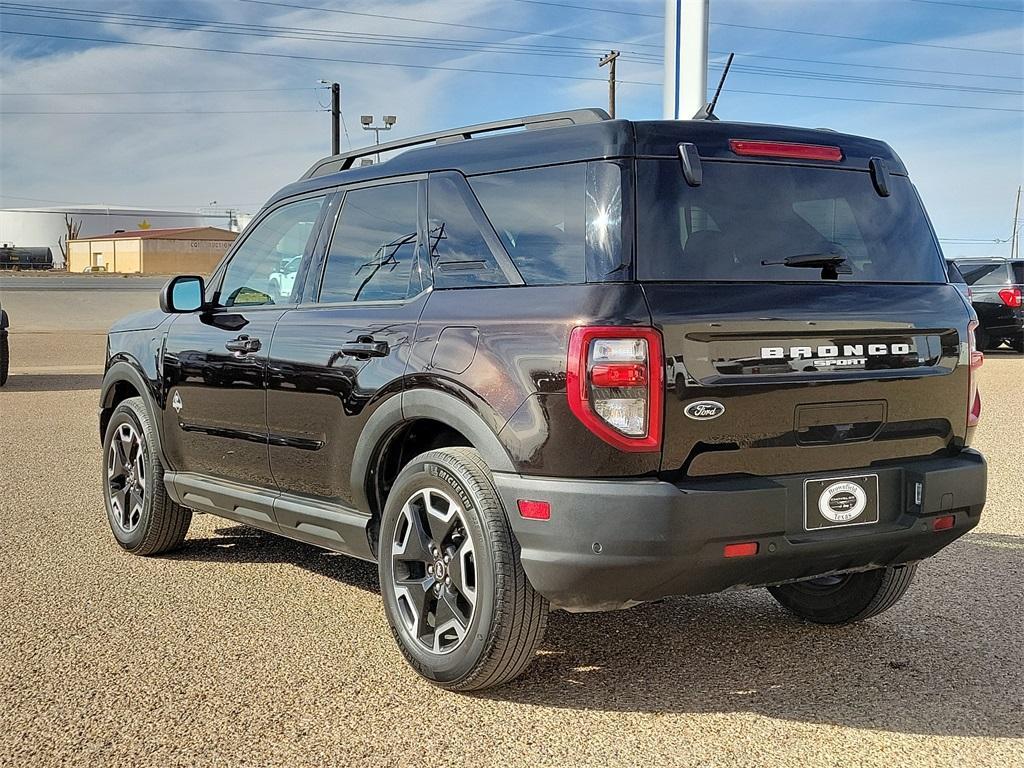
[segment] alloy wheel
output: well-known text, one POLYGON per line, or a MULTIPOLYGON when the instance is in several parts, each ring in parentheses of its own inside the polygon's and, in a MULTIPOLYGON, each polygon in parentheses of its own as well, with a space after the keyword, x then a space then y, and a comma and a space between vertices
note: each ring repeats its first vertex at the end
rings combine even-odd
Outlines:
POLYGON ((126 422, 118 426, 108 448, 107 465, 107 490, 114 521, 123 533, 131 533, 137 528, 141 521, 146 489, 146 459, 144 446, 140 434, 132 424, 126 422))
POLYGON ((467 528, 465 510, 449 494, 434 488, 425 488, 415 492, 403 505, 392 543, 392 579, 399 615, 406 631, 425 650, 438 654, 450 653, 465 639, 474 614, 477 596, 477 574, 474 547, 467 528))

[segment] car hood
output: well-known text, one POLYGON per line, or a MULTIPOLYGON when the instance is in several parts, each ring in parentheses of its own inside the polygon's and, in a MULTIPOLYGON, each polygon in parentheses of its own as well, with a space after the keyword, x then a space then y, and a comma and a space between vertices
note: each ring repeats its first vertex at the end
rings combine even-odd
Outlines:
POLYGON ((115 322, 110 329, 110 333, 156 329, 162 324, 170 319, 171 315, 163 312, 159 309, 151 309, 132 314, 124 317, 115 322))

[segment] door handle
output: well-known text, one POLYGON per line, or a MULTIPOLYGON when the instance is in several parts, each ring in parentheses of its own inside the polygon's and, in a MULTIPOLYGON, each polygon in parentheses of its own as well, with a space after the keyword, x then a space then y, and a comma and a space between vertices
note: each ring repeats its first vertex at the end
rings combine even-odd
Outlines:
POLYGON ((261 349, 261 341, 257 338, 253 338, 243 333, 236 338, 225 343, 225 348, 239 356, 245 354, 257 352, 261 349))
POLYGON ((360 336, 356 342, 348 342, 342 345, 341 351, 343 355, 366 359, 372 357, 386 357, 389 353, 389 347, 386 342, 374 340, 371 336, 360 336))

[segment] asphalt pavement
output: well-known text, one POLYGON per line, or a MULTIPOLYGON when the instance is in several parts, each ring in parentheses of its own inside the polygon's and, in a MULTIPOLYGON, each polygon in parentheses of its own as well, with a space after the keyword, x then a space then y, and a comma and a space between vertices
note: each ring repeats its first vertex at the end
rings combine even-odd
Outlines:
POLYGON ((962 766, 1024 766, 1024 484, 1021 421, 1024 356, 992 352, 981 371, 985 408, 976 443, 990 461, 989 503, 978 528, 920 567, 911 592, 889 612, 852 627, 827 628, 803 624, 788 615, 762 590, 669 600, 620 612, 588 615, 553 614, 546 640, 528 674, 504 688, 471 696, 444 692, 415 677, 393 644, 381 607, 375 567, 208 516, 196 516, 183 549, 167 557, 142 559, 122 553, 109 533, 100 492, 101 462, 96 417, 102 334, 34 332, 33 318, 26 316, 13 337, 13 376, 0 394, 0 668, 0 765, 263 766, 441 765, 962 766))

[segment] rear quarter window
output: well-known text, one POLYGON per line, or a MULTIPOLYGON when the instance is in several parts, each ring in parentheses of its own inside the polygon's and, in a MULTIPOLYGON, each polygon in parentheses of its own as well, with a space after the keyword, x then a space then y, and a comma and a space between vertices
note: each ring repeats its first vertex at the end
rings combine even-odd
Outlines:
POLYGON ((678 160, 638 160, 637 185, 638 276, 646 280, 781 281, 821 281, 822 268, 785 266, 781 262, 788 257, 815 254, 844 257, 848 274, 839 273, 839 281, 946 283, 946 269, 917 193, 906 177, 892 175, 889 198, 877 195, 868 172, 768 163, 704 161, 702 185, 692 188, 684 180, 678 160))
POLYGON ((632 231, 631 206, 623 204, 631 195, 631 170, 628 164, 611 161, 594 161, 481 175, 469 178, 470 186, 503 246, 527 285, 551 285, 628 280, 632 278, 632 238, 622 233, 632 231))

